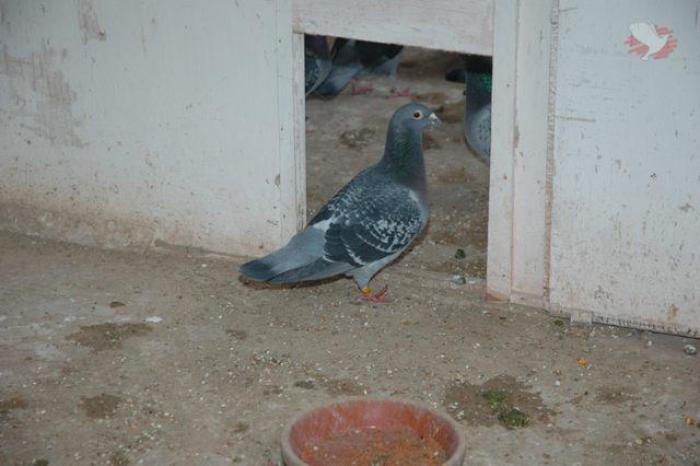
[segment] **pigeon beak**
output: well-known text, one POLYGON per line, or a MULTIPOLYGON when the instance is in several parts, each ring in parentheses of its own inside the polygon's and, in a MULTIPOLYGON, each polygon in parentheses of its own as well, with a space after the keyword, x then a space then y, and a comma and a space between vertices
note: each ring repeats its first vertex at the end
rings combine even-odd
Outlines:
POLYGON ((428 118, 428 120, 431 126, 437 128, 442 126, 442 122, 437 116, 435 113, 431 113, 428 118))

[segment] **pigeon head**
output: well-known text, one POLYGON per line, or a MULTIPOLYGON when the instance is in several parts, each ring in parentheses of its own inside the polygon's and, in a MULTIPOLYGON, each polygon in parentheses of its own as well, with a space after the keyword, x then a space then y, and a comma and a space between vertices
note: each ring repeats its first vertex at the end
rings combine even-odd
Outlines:
POLYGON ((410 103, 399 108, 394 114, 390 121, 388 130, 384 155, 379 165, 381 169, 386 171, 394 180, 409 186, 422 192, 426 190, 425 170, 423 156, 422 133, 425 128, 441 126, 441 122, 434 112, 424 105, 417 103, 410 103))
POLYGON ((426 127, 437 127, 441 126, 441 121, 434 112, 424 105, 419 103, 410 103, 399 108, 394 114, 389 125, 398 130, 414 130, 421 133, 426 127))

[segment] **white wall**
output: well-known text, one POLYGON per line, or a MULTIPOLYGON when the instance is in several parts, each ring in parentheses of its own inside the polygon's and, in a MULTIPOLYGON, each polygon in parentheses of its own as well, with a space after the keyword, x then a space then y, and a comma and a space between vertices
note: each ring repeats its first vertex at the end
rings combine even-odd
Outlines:
POLYGON ((306 0, 287 1, 219 0, 204 3, 140 1, 78 0, 71 2, 0 0, 0 228, 110 247, 147 247, 156 243, 196 246, 216 251, 249 254, 270 250, 288 238, 304 220, 303 43, 300 32, 314 32, 495 55, 493 140, 489 235, 488 288, 494 296, 546 307, 573 317, 692 334, 700 333, 700 66, 700 8, 696 0, 659 1, 547 0, 467 0, 437 3, 433 9, 413 0, 395 12, 399 23, 377 22, 375 13, 388 13, 375 2, 364 2, 347 20, 337 21, 347 2, 306 0), (667 59, 642 61, 624 45, 630 22, 647 21, 672 28, 679 47, 667 59), (490 39, 492 13, 495 39, 490 39))
POLYGON ((552 0, 496 0, 494 7, 494 30, 492 140, 490 175, 487 282, 490 297, 544 307, 547 272, 546 253, 547 209, 547 169, 549 94, 552 0))
POLYGON ((586 311, 596 320, 689 333, 700 333, 700 45, 699 4, 697 0, 613 2, 601 0, 561 0, 560 5, 556 81, 555 130, 553 170, 550 303, 553 309, 567 312, 586 311), (627 50, 628 24, 644 20, 672 28, 679 45, 666 59, 644 61, 627 50))
POLYGON ((105 0, 43 1, 3 0, 0 7, 0 227, 83 243, 112 247, 142 247, 163 243, 201 247, 213 251, 246 254, 272 249, 293 232, 303 218, 303 210, 293 208, 303 187, 298 174, 281 169, 294 165, 291 10, 286 2, 251 0, 211 0, 204 3, 188 1, 105 0))
POLYGON ((505 0, 495 2, 494 100, 489 237, 488 285, 491 296, 541 306, 581 321, 594 321, 694 335, 700 335, 700 4, 695 0, 665 2, 652 0, 612 2, 601 0, 505 0), (625 45, 630 24, 644 21, 671 28, 679 45, 668 57, 643 61, 625 45))
POLYGON ((483 55, 491 55, 493 43, 493 16, 494 0, 310 0, 292 0, 294 31, 301 33, 327 35, 437 49, 483 55))

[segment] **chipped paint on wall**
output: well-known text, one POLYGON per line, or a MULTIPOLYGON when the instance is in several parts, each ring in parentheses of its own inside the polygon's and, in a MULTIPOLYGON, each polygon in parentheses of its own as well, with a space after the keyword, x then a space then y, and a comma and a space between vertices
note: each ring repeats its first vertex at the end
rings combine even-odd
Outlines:
POLYGON ((279 128, 293 126, 289 114, 268 111, 292 106, 291 68, 278 58, 291 54, 291 11, 281 9, 279 2, 242 2, 238 10, 230 0, 211 0, 201 9, 186 0, 172 0, 165 9, 159 2, 97 0, 47 1, 0 0, 0 228, 86 244, 122 248, 146 248, 157 240, 171 244, 192 246, 225 253, 254 254, 261 242, 270 250, 287 238, 282 206, 295 182, 283 164, 294 157, 283 142, 293 137, 279 128), (278 186, 263 183, 281 173, 278 186), (260 15, 262 22, 246 20, 252 15, 260 15), (266 52, 270 57, 273 67, 263 59, 266 52), (271 229, 268 219, 279 226, 271 229), (251 88, 269 90, 252 92, 251 88))
POLYGON ((697 187, 700 110, 700 34, 695 25, 696 0, 679 0, 671 10, 661 2, 638 0, 631 10, 629 2, 612 3, 601 0, 565 0, 566 15, 561 15, 556 88, 556 115, 573 115, 577 118, 556 118, 552 208, 550 308, 572 315, 586 313, 592 321, 693 335, 700 333, 699 244, 700 214, 693 206, 700 205, 700 192, 697 187), (632 36, 623 47, 620 34, 630 23, 632 36), (653 26, 656 19, 674 29, 653 26), (640 24, 639 17, 652 19, 640 24))
POLYGON ((95 9, 94 0, 78 0, 77 4, 78 22, 83 44, 87 44, 91 40, 105 41, 107 37, 107 33, 100 25, 95 9))
POLYGON ((41 49, 25 57, 12 55, 7 45, 3 44, 3 52, 0 58, 0 72, 7 87, 7 104, 1 111, 17 115, 22 121, 21 125, 38 136, 47 139, 53 143, 81 147, 85 145, 77 133, 77 129, 80 125, 80 120, 73 115, 72 105, 76 100, 77 96, 56 64, 61 58, 55 49, 48 46, 46 42, 42 42, 41 49), (29 98, 33 94, 36 98, 29 98))
POLYGON ((70 242, 91 246, 107 248, 137 250, 142 251, 152 246, 155 230, 146 219, 139 221, 133 218, 112 218, 106 219, 98 213, 91 215, 83 215, 65 210, 55 210, 25 205, 18 203, 10 203, 0 202, 0 230, 13 232, 70 242))

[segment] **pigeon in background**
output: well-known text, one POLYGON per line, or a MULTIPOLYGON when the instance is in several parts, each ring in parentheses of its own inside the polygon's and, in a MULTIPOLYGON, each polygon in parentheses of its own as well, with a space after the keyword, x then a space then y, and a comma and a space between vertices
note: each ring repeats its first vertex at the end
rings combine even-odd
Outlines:
POLYGON ((445 80, 452 82, 465 83, 466 79, 466 68, 457 68, 451 70, 445 74, 445 80))
POLYGON ((384 155, 378 163, 362 171, 344 187, 317 213, 304 230, 293 237, 285 247, 262 258, 248 262, 240 267, 240 273, 250 280, 282 284, 319 280, 342 274, 353 278, 362 292, 361 301, 385 302, 386 287, 374 295, 368 284, 377 272, 401 255, 428 223, 429 211, 422 141, 422 133, 425 128, 439 126, 441 120, 423 104, 411 103, 400 107, 391 118, 387 132, 384 155))
POLYGON ((492 70, 491 59, 487 57, 469 57, 466 62, 465 91, 466 98, 465 111, 465 138, 467 143, 476 154, 486 163, 490 163, 491 137, 491 103, 492 81, 492 70))
POLYGON ((377 43, 351 39, 337 38, 334 43, 331 54, 333 60, 331 72, 323 83, 317 87, 315 93, 324 97, 335 97, 354 79, 369 73, 388 75, 392 80, 396 80, 397 70, 400 59, 399 55, 404 47, 397 45, 377 43))
POLYGON ((491 57, 466 56, 464 67, 451 70, 444 76, 447 81, 465 83, 465 91, 466 101, 465 106, 464 129, 465 140, 468 146, 486 163, 490 163, 491 121, 492 64, 491 57))
POLYGON ((305 93, 307 96, 315 90, 327 77, 331 70, 332 66, 331 56, 328 47, 325 36, 311 35, 305 35, 304 39, 305 77, 305 93))

